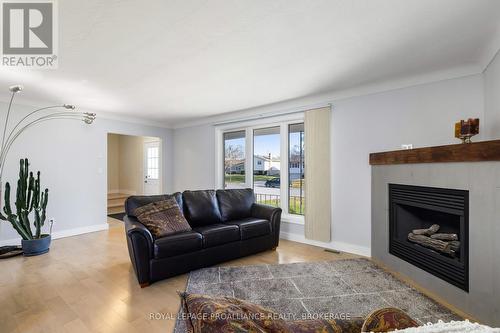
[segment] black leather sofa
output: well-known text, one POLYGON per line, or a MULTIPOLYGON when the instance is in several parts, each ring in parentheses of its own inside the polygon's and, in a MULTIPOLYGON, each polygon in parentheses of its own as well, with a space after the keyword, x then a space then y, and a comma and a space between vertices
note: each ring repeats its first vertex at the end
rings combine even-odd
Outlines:
POLYGON ((255 203, 255 197, 252 189, 215 190, 188 191, 173 194, 193 230, 160 238, 154 239, 148 229, 138 221, 134 214, 136 208, 149 203, 165 199, 166 195, 146 196, 132 196, 127 199, 125 204, 126 214, 124 218, 129 255, 139 283, 143 288, 156 281, 225 261, 267 250, 274 249, 278 246, 281 216, 281 209, 265 205, 255 203))

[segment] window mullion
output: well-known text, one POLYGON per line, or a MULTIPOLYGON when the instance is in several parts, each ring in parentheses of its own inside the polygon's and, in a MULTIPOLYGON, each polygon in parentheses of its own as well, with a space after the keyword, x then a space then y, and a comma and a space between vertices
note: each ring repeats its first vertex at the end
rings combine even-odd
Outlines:
POLYGON ((288 124, 281 124, 280 127, 280 174, 281 179, 280 184, 280 195, 281 207, 284 213, 284 214, 288 214, 288 189, 289 180, 288 170, 289 172, 288 163, 288 124))
POLYGON ((253 133, 253 129, 251 128, 246 128, 246 136, 245 134, 246 140, 245 163, 245 186, 248 188, 253 188, 253 133))

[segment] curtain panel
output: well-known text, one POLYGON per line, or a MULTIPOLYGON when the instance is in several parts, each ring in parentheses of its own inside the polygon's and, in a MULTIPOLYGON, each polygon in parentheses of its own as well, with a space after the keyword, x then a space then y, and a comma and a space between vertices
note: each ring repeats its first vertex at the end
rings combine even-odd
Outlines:
POLYGON ((305 212, 305 238, 313 240, 327 242, 331 241, 331 173, 330 150, 330 143, 331 107, 325 107, 306 111, 304 124, 305 132, 305 212))

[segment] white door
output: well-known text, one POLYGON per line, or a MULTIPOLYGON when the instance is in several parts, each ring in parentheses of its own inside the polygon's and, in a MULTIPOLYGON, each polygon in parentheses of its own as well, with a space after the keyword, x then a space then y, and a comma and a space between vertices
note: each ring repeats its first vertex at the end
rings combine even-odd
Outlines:
POLYGON ((144 145, 144 195, 153 195, 160 194, 160 173, 161 175, 160 166, 160 153, 159 140, 154 142, 145 142, 144 145))

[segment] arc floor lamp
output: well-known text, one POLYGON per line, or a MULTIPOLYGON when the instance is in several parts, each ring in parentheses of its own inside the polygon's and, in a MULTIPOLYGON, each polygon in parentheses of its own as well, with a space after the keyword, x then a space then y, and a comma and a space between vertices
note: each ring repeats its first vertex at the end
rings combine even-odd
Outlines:
POLYGON ((6 159, 11 146, 22 133, 29 128, 40 123, 51 120, 66 119, 83 121, 84 123, 89 125, 92 124, 96 117, 96 113, 82 112, 75 111, 75 106, 70 104, 56 105, 39 108, 27 114, 11 128, 8 134, 7 134, 9 122, 9 118, 11 111, 13 101, 15 95, 23 90, 23 86, 19 85, 14 85, 9 88, 11 95, 3 128, 2 138, 0 148, 0 199, 2 194, 2 178, 6 159))

